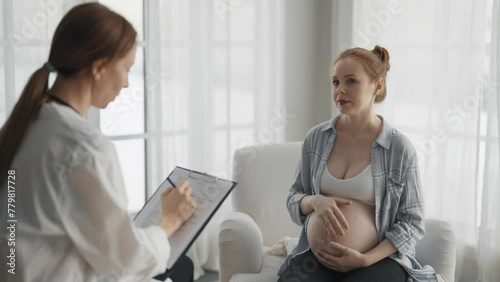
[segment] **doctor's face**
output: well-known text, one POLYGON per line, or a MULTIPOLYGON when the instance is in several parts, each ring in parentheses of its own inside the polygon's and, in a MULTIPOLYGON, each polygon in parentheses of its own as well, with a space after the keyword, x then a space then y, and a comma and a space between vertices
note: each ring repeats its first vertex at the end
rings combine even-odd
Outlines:
POLYGON ((98 80, 94 84, 92 99, 92 105, 98 108, 106 108, 108 104, 118 96, 122 88, 128 87, 128 73, 135 59, 137 46, 135 45, 128 51, 124 57, 114 59, 106 63, 100 71, 100 75, 98 80))

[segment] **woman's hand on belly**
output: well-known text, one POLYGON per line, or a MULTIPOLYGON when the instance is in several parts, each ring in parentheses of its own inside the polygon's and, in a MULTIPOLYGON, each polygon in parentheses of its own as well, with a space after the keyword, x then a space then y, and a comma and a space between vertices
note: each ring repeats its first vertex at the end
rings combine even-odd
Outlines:
POLYGON ((359 268, 368 266, 368 261, 365 255, 353 249, 347 247, 335 242, 331 242, 329 247, 333 252, 321 249, 317 251, 316 256, 321 263, 325 266, 336 271, 345 273, 359 268))
POLYGON ((314 213, 318 216, 319 221, 328 234, 334 237, 342 236, 345 235, 345 232, 349 227, 348 223, 342 212, 340 211, 339 207, 351 205, 352 201, 332 197, 328 197, 321 195, 316 195, 316 196, 311 203, 314 209, 314 213))
POLYGON ((379 244, 378 235, 375 223, 375 207, 353 200, 349 206, 342 206, 338 207, 343 216, 349 224, 349 229, 345 231, 345 235, 336 237, 331 236, 324 227, 318 214, 314 211, 310 216, 307 225, 307 234, 309 246, 315 255, 320 250, 334 256, 342 256, 341 252, 331 247, 332 241, 363 254, 371 250, 379 244))

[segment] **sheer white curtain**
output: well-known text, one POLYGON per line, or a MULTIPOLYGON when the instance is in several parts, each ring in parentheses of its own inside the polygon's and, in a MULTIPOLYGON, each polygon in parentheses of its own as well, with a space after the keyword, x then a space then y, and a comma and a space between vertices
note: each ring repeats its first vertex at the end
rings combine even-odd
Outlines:
MULTIPOLYGON (((284 134, 284 127, 287 123, 282 105, 281 84, 281 5, 281 1, 251 0, 216 0, 212 1, 198 0, 170 0, 166 1, 145 1, 145 26, 146 70, 147 130, 151 137, 147 147, 149 188, 157 187, 171 169, 177 165, 211 173, 223 177, 231 177, 233 151, 238 148, 247 145, 282 141, 284 134)), ((218 244, 217 238, 220 221, 229 207, 227 203, 209 224, 188 254, 195 262, 195 279, 203 272, 202 268, 218 270, 218 244)))
MULTIPOLYGON (((499 281, 500 255, 500 230, 498 205, 500 181, 498 130, 499 113, 498 108, 498 1, 400 1, 380 1, 357 0, 352 3, 352 16, 348 26, 350 34, 333 35, 335 44, 334 51, 353 46, 359 46, 371 49, 377 44, 387 48, 391 56, 391 69, 388 75, 388 97, 376 110, 398 129, 408 135, 418 150, 423 188, 425 195, 427 217, 441 218, 453 224, 457 237, 457 281, 499 281)), ((342 10, 334 9, 333 17, 346 17, 342 10)), ((338 30, 338 26, 333 26, 333 31, 338 30)))
POLYGON ((279 1, 246 0, 216 1, 193 0, 189 1, 171 0, 167 1, 145 1, 146 39, 146 89, 148 128, 155 138, 148 151, 151 156, 152 187, 164 179, 165 171, 169 171, 176 165, 184 165, 194 169, 205 171, 224 177, 230 177, 232 153, 239 147, 257 143, 277 142, 283 139, 284 112, 280 87, 281 75, 281 41, 279 31, 281 18, 279 1))
POLYGON ((488 66, 490 72, 489 77, 491 91, 486 99, 485 109, 487 122, 486 126, 485 151, 483 184, 482 207, 480 211, 479 244, 478 248, 479 266, 480 276, 483 281, 500 281, 500 204, 499 206, 500 195, 500 106, 500 0, 495 0, 491 5, 492 16, 491 27, 490 58, 488 66))

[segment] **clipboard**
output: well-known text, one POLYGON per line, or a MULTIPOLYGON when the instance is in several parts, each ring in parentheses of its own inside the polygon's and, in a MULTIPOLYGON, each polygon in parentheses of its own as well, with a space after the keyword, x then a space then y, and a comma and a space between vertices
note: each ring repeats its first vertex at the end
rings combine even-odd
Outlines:
MULTIPOLYGON (((186 222, 174 233, 169 238, 169 242, 171 246, 171 253, 167 265, 167 270, 163 273, 153 278, 163 282, 171 274, 173 267, 179 258, 186 253, 213 216, 236 185, 236 182, 219 178, 208 174, 176 166, 168 177, 177 187, 183 180, 188 180, 192 190, 192 197, 197 205, 197 209, 191 218, 186 222)), ((171 185, 166 178, 164 181, 134 218, 134 224, 140 228, 145 228, 156 224, 162 215, 161 194, 171 185)))

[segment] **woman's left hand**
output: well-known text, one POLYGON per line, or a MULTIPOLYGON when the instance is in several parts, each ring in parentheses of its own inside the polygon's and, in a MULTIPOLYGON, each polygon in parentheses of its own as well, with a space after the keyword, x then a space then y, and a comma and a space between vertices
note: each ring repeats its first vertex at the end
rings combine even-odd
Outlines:
POLYGON ((367 259, 365 255, 353 249, 347 247, 335 242, 330 242, 330 247, 334 250, 336 255, 334 255, 323 249, 321 249, 317 252, 316 256, 321 263, 327 267, 333 270, 344 273, 354 270, 359 268, 368 266, 367 259))

